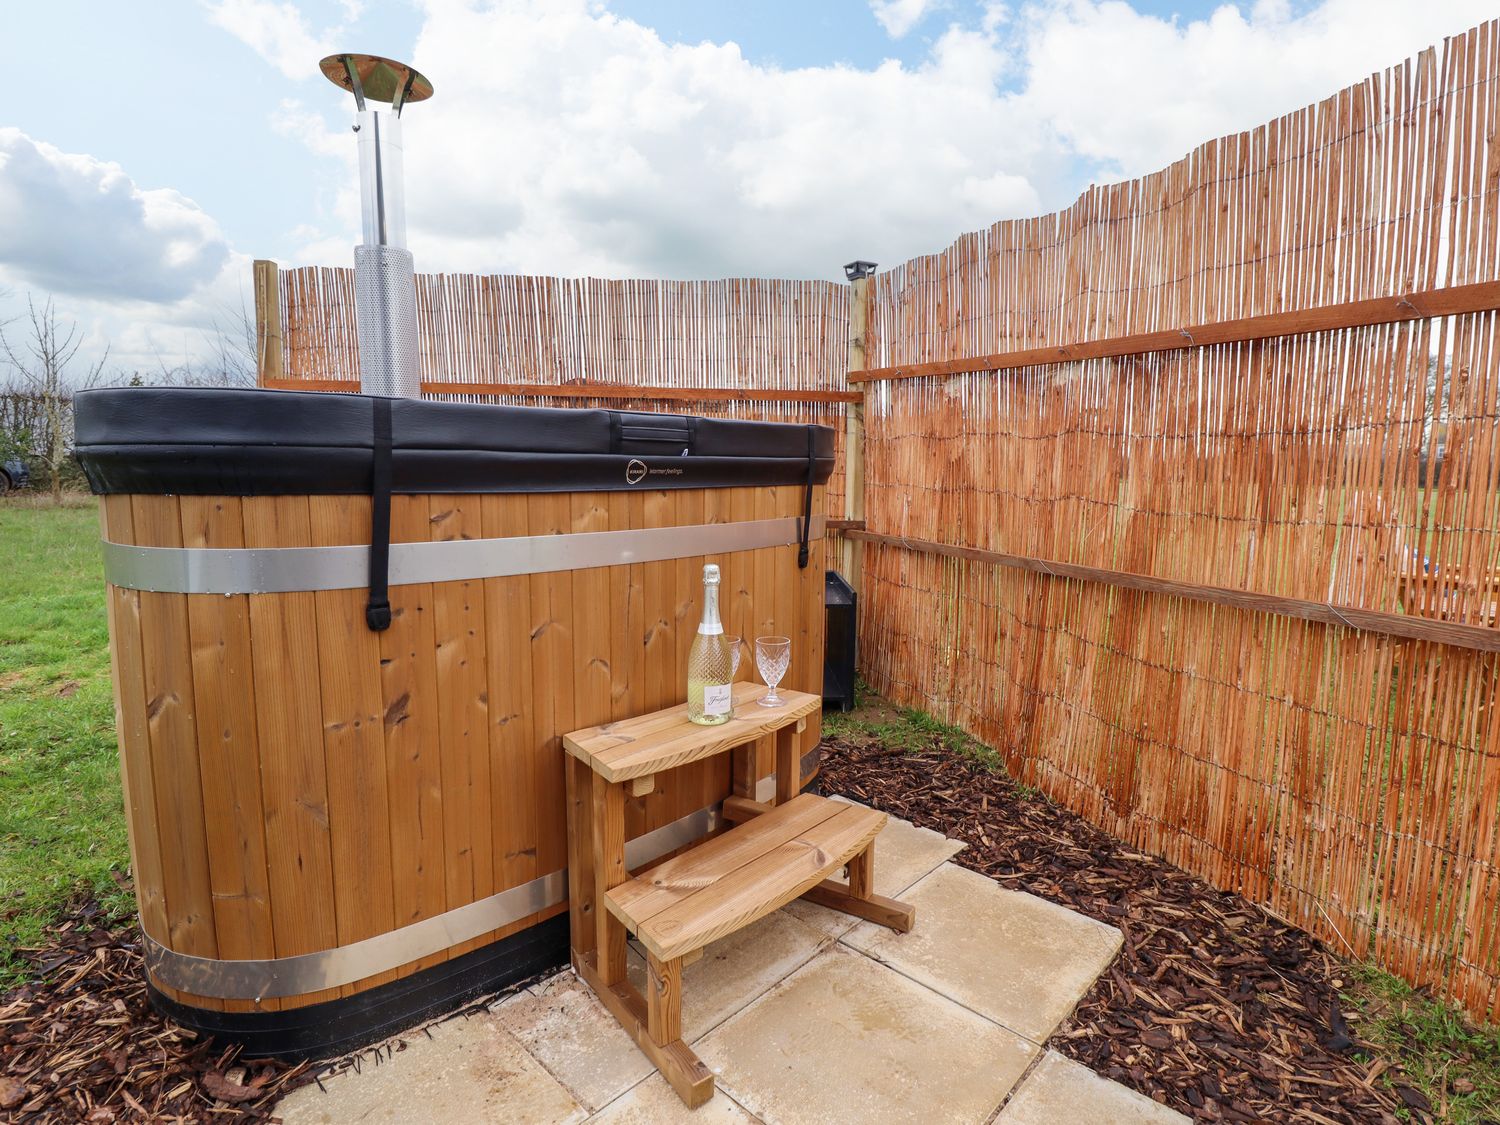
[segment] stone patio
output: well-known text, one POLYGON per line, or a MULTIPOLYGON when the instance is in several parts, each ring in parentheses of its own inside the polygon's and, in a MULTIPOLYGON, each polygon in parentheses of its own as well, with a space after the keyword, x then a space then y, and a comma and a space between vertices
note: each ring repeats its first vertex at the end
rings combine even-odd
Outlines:
MULTIPOLYGON (((948 861, 963 845, 893 817, 877 843, 876 888, 917 906, 917 929, 904 936, 801 901, 712 946, 683 973, 684 1037, 718 1077, 714 1099, 690 1113, 622 1029, 568 969, 480 1014, 404 1036, 404 1049, 358 1073, 347 1071, 292 1093, 277 1109, 288 1125, 341 1125, 354 1122, 667 1123, 802 1125, 907 1121, 1016 1125, 1109 1123, 1163 1125, 1187 1119, 1042 1047, 1120 948, 1118 931, 1031 895, 1012 891, 948 861)), ((644 964, 632 950, 629 969, 639 984, 644 964)))

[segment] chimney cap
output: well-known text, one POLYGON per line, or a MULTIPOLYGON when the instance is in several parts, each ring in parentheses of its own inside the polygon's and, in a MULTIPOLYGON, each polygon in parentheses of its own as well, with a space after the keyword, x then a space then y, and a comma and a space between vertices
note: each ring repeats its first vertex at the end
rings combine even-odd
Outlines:
POLYGON ((334 84, 355 94, 357 106, 363 111, 365 99, 390 103, 398 114, 404 104, 429 99, 434 92, 431 82, 408 64, 379 56, 353 53, 337 53, 323 58, 319 64, 320 71, 334 84))
POLYGON ((845 264, 844 269, 847 279, 851 281, 869 277, 876 271, 877 263, 865 260, 856 260, 845 264))

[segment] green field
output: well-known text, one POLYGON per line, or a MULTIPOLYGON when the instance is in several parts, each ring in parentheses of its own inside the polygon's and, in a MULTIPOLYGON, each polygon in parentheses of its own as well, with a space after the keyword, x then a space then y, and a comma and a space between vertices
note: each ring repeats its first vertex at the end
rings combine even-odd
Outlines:
POLYGON ((0 716, 0 991, 19 980, 20 970, 12 950, 36 943, 44 926, 70 898, 81 892, 95 894, 111 908, 128 909, 131 900, 115 878, 127 868, 128 856, 115 748, 106 623, 95 505, 88 501, 56 510, 25 498, 0 503, 0 716))

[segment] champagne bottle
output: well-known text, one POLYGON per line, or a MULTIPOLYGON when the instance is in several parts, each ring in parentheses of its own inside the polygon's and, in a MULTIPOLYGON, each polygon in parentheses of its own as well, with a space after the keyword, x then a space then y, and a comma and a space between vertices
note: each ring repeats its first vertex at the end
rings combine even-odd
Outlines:
POLYGON ((690 721, 702 725, 720 725, 732 718, 732 662, 720 619, 718 599, 720 580, 719 566, 707 563, 704 568, 703 614, 690 650, 688 666, 688 716, 690 721))

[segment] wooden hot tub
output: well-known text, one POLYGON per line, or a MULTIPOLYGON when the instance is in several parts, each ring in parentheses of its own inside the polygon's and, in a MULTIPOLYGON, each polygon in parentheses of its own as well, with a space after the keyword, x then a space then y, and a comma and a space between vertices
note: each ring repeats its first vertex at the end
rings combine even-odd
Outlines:
MULTIPOLYGON (((789 688, 822 691, 823 487, 833 465, 832 431, 821 427, 588 410, 549 410, 252 390, 124 388, 79 393, 76 451, 101 505, 119 743, 134 873, 153 1000, 183 1023, 243 1042, 252 1054, 329 1055, 565 960, 567 948, 563 732, 681 702, 706 560, 722 566, 725 631, 793 637, 789 688), (382 631, 376 572, 389 481, 389 625, 382 631)), ((731 782, 724 761, 684 770, 628 809, 629 863, 637 866, 715 829, 731 782)), ((802 785, 816 772, 817 722, 804 733, 802 785)), ((753 674, 747 647, 739 678, 753 674)), ((774 768, 766 747, 758 773, 774 768)))

